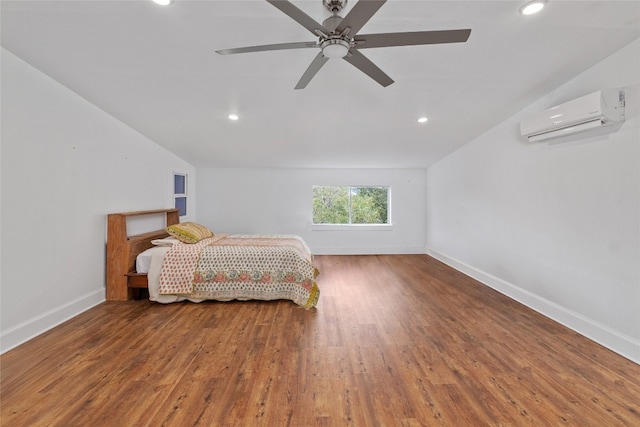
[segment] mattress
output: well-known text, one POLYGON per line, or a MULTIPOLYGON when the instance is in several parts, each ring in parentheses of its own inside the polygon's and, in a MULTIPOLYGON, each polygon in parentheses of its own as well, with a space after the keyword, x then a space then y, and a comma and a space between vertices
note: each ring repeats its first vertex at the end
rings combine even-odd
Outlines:
POLYGON ((149 272, 150 265, 153 251, 158 247, 155 247, 148 249, 139 254, 136 258, 136 272, 145 274, 149 272))

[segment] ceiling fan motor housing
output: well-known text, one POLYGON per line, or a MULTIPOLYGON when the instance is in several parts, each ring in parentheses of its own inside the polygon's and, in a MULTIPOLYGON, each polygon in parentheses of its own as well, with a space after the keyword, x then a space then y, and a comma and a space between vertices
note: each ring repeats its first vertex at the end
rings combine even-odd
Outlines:
POLYGON ((324 28, 332 33, 333 33, 340 23, 342 22, 343 18, 340 16, 336 14, 326 19, 322 23, 324 28))
MULTIPOLYGON (((336 34, 335 30, 342 21, 344 19, 336 13, 335 14, 323 21, 323 27, 331 33, 329 35, 322 33, 319 41, 319 45, 324 56, 328 58, 341 58, 347 55, 350 47, 352 46, 352 39, 345 34, 349 31, 346 31, 341 34, 336 34)), ((328 0, 324 0, 326 5, 328 0)))

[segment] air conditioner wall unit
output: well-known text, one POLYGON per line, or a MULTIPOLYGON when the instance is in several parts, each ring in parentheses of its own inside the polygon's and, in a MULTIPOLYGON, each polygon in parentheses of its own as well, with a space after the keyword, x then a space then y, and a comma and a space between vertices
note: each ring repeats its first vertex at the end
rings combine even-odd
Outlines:
POLYGON ((587 95, 538 113, 521 121, 520 126, 521 134, 527 137, 530 142, 543 141, 613 124, 624 121, 625 99, 624 91, 619 89, 605 89, 587 95))

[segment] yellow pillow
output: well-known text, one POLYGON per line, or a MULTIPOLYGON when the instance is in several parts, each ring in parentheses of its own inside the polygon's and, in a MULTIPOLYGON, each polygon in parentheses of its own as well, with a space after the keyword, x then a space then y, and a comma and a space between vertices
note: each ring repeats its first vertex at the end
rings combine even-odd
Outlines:
POLYGON ((176 224, 167 227, 166 230, 170 235, 185 243, 196 243, 205 238, 212 237, 213 233, 205 226, 192 222, 184 222, 186 223, 176 224))

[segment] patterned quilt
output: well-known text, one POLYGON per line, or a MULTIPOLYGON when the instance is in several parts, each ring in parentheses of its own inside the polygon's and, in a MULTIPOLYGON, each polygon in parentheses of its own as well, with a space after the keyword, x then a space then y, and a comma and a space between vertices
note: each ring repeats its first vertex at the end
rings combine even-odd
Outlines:
POLYGON ((319 290, 315 281, 318 272, 312 264, 312 256, 307 245, 299 236, 287 235, 216 235, 194 244, 177 243, 166 253, 160 274, 159 285, 159 295, 178 295, 190 298, 221 300, 265 300, 286 299, 306 308, 315 307, 319 298, 319 290))

